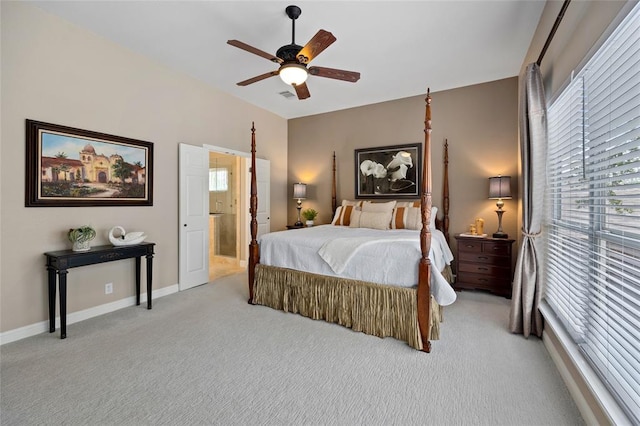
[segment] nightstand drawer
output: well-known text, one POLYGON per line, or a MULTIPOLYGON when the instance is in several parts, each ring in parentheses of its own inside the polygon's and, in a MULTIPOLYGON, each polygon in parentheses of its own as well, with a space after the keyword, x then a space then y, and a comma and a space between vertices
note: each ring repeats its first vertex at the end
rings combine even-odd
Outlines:
POLYGON ((499 255, 511 255, 511 244, 507 244, 495 242, 482 242, 482 249, 483 253, 499 255))
POLYGON ((459 272, 457 278, 464 287, 468 289, 478 289, 491 290, 493 293, 507 297, 511 297, 511 282, 501 278, 478 274, 463 272, 459 272))
POLYGON ((459 251, 470 252, 478 252, 478 253, 482 252, 482 241, 476 241, 467 239, 465 240, 459 240, 458 243, 458 249, 459 251))
POLYGON ((511 265, 511 261, 510 257, 502 256, 495 256, 483 253, 465 252, 461 251, 459 254, 459 261, 462 263, 468 262, 481 263, 487 265, 492 265, 497 266, 508 267, 511 265))
POLYGON ((507 276, 510 272, 509 268, 500 267, 487 264, 475 263, 459 262, 458 272, 469 272, 479 274, 483 274, 496 276, 500 277, 507 276))
POLYGON ((501 277, 498 277, 487 275, 460 271, 458 274, 457 278, 464 282, 469 284, 473 284, 479 286, 489 286, 502 287, 506 285, 510 285, 510 281, 508 281, 501 277))

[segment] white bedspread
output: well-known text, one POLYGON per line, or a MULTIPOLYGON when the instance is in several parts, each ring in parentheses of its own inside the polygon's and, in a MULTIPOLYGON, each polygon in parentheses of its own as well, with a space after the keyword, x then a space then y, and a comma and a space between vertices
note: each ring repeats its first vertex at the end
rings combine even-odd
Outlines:
MULTIPOLYGON (((321 225, 308 228, 269 233, 264 235, 259 239, 260 249, 260 262, 267 265, 289 268, 323 275, 336 276, 395 286, 410 287, 416 286, 418 279, 418 265, 421 255, 418 230, 387 230, 383 231, 365 228, 354 228, 330 225, 321 225)), ((444 307, 456 301, 456 295, 449 283, 445 280, 440 271, 454 259, 442 232, 432 230, 432 248, 429 256, 432 264, 431 292, 438 303, 444 307)))

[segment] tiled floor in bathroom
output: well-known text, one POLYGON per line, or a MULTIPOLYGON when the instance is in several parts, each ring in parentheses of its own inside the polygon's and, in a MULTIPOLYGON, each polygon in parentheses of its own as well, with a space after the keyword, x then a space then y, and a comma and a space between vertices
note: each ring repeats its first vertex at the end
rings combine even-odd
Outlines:
POLYGON ((212 281, 218 278, 247 270, 239 265, 239 261, 234 258, 223 256, 213 256, 210 258, 209 275, 209 280, 212 281))

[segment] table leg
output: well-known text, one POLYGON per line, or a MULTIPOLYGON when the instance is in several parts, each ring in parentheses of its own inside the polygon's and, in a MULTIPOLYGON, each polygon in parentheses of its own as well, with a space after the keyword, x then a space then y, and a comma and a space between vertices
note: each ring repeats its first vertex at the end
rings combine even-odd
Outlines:
POLYGON ((66 316, 67 278, 68 270, 60 270, 58 273, 59 278, 60 306, 60 313, 61 335, 61 339, 66 339, 66 316))
POLYGON ((152 272, 153 254, 146 254, 146 259, 147 281, 147 308, 152 310, 152 272))
POLYGON ((135 271, 136 293, 136 305, 140 305, 140 301, 141 279, 141 257, 139 256, 135 258, 135 271))
POLYGON ((55 332, 55 308, 56 286, 56 273, 55 269, 51 267, 47 267, 48 273, 48 291, 49 313, 49 332, 51 333, 55 332))

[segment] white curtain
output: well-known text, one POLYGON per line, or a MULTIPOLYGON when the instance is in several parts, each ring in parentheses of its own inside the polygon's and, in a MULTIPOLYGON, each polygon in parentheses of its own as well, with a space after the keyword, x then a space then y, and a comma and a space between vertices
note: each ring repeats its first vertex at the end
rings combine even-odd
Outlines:
POLYGON ((519 251, 514 278, 509 325, 511 333, 523 333, 525 337, 534 334, 541 337, 543 328, 543 320, 538 308, 542 295, 542 273, 540 266, 543 249, 541 239, 544 210, 544 196, 546 173, 547 127, 546 116, 546 106, 543 82, 539 67, 535 62, 527 66, 520 88, 520 140, 523 190, 522 199, 522 243, 519 251))

